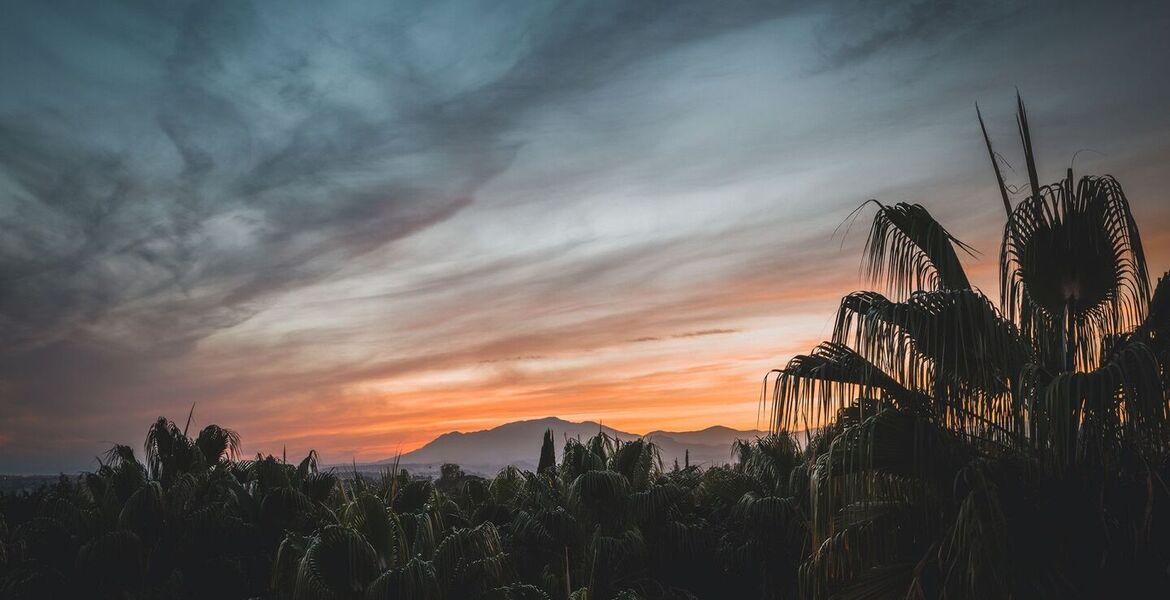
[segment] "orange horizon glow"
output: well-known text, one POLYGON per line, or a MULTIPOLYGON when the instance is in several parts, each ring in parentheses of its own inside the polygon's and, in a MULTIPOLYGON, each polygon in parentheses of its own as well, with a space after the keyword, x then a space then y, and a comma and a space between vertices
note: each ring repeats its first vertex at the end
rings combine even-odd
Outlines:
MULTIPOLYGON (((415 450, 444 432, 485 430, 513 421, 555 417, 574 422, 591 421, 639 435, 656 430, 689 431, 720 425, 742 430, 769 430, 768 406, 760 404, 761 383, 768 369, 782 367, 791 356, 807 352, 831 334, 831 322, 839 297, 867 286, 847 268, 841 276, 814 290, 771 289, 754 278, 735 283, 727 295, 741 302, 718 307, 726 314, 745 314, 754 327, 744 327, 732 321, 722 329, 699 330, 703 335, 679 335, 651 340, 632 338, 585 350, 588 362, 574 366, 568 357, 565 364, 549 371, 539 366, 555 357, 532 355, 480 362, 474 366, 407 377, 375 378, 344 384, 344 392, 311 417, 251 444, 245 435, 245 447, 251 452, 270 453, 283 447, 315 448, 328 463, 373 462, 415 450), (765 316, 767 306, 790 303, 802 307, 796 315, 765 316), (787 343, 773 343, 770 332, 788 332, 787 343)), ((1153 282, 1170 263, 1170 234, 1154 228, 1144 240, 1153 282)), ((964 261, 973 283, 998 304, 998 264, 984 258, 964 261)), ((998 247, 989 240, 981 247, 998 247)))
MULTIPOLYGON (((784 267, 778 277, 749 271, 680 293, 649 295, 619 311, 605 311, 582 321, 557 325, 551 333, 524 332, 509 337, 487 327, 485 342, 434 349, 425 357, 352 362, 343 356, 331 360, 328 346, 315 345, 311 338, 278 352, 253 342, 264 322, 256 321, 203 341, 200 364, 183 366, 186 376, 207 380, 209 387, 195 403, 195 428, 213 422, 240 432, 245 455, 266 454, 298 458, 315 448, 326 464, 369 463, 417 449, 444 432, 486 430, 508 422, 553 416, 574 422, 591 421, 639 435, 655 430, 689 431, 719 425, 745 430, 769 428, 768 406, 759 403, 763 375, 828 338, 839 298, 852 291, 869 287, 859 276, 860 252, 865 232, 855 232, 846 247, 834 252, 820 269, 784 267), (268 365, 243 379, 223 378, 250 353, 269 355, 268 365)), ((973 283, 998 303, 998 245, 994 212, 987 225, 976 228, 977 238, 963 237, 961 227, 952 230, 983 253, 978 257, 962 257, 973 283)), ((1170 231, 1147 226, 1143 240, 1153 279, 1170 267, 1170 231)), ((161 414, 182 423, 191 404, 171 401, 170 408, 141 410, 120 418, 134 436, 161 414)), ((1139 222, 1156 222, 1169 212, 1164 204, 1140 204, 1139 222)), ((17 427, 32 430, 48 426, 44 416, 25 416, 17 427)), ((141 439, 89 440, 96 452, 114 441, 138 447, 141 439)), ((6 450, 18 448, 7 431, 0 439, 6 450)), ((285 320, 278 305, 273 321, 285 320)), ((437 323, 458 317, 454 312, 437 323)), ((166 382, 165 370, 156 376, 166 382)))

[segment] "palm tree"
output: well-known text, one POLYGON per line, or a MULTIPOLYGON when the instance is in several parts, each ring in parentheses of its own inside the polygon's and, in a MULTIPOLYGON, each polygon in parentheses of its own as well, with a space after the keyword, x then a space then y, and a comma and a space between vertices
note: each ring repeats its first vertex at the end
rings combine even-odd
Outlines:
POLYGON ((1170 419, 1167 377, 1170 367, 1170 285, 1164 277, 1152 295, 1137 225, 1120 184, 1112 176, 1074 178, 1071 168, 1060 182, 1040 187, 1024 104, 1018 101, 1018 120, 1030 181, 1028 196, 1013 208, 989 138, 985 137, 1008 217, 1000 256, 1001 294, 998 307, 969 281, 958 255, 972 252, 919 205, 879 203, 866 246, 865 271, 880 290, 846 295, 838 311, 832 339, 776 371, 771 386, 772 428, 779 433, 824 428, 808 445, 810 527, 813 550, 802 566, 802 591, 808 597, 1066 597, 1077 592, 1090 596, 1167 583, 1170 548, 1156 528, 1166 516, 1170 419))

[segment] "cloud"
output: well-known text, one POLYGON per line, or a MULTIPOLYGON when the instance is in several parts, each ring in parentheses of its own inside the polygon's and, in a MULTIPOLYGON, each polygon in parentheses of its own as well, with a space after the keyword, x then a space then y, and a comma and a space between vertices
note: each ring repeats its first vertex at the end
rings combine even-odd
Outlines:
POLYGON ((689 338, 716 335, 721 335, 735 333, 737 333, 741 330, 735 329, 708 329, 673 335, 676 338, 689 338))
MULTIPOLYGON (((676 334, 669 336, 670 338, 681 339, 738 333, 740 329, 707 329, 676 334)), ((656 341, 660 341, 665 338, 657 336, 645 336, 629 340, 632 343, 638 343, 656 341)))
POLYGON ((0 218, 7 240, 0 264, 6 294, 0 299, 0 324, 19 347, 67 338, 81 330, 134 346, 142 338, 187 343, 251 317, 264 297, 322 279, 345 261, 442 221, 474 201, 475 192, 508 166, 517 147, 507 134, 527 111, 596 85, 616 70, 651 53, 750 22, 768 12, 749 2, 718 10, 708 5, 567 5, 514 18, 460 5, 354 8, 351 15, 308 4, 294 14, 244 2, 196 2, 181 10, 136 12, 129 37, 102 8, 83 3, 52 11, 31 4, 13 8, 19 18, 38 23, 41 29, 9 40, 4 68, 32 91, 0 113, 0 149, 8 209, 0 218), (467 47, 437 48, 425 35, 461 36, 467 47), (150 30, 170 44, 148 44, 134 35, 150 30), (60 69, 73 77, 48 83, 45 73, 60 69), (500 38, 476 39, 475 27, 485 27, 500 38), (496 61, 473 58, 480 51, 499 56, 496 61), (93 50, 71 39, 79 30, 93 50))
POLYGON ((889 4, 878 4, 856 0, 834 3, 829 18, 823 26, 820 38, 824 54, 824 62, 814 67, 813 71, 840 69, 885 52, 909 49, 916 54, 915 50, 929 44, 937 52, 942 46, 969 39, 994 27, 1000 26, 1023 10, 1022 4, 992 0, 969 1, 951 0, 926 0, 889 4))
POLYGON ((531 361, 543 359, 547 357, 540 355, 525 355, 521 356, 513 356, 504 358, 490 359, 485 359, 478 362, 481 364, 489 364, 505 362, 510 362, 531 361))
MULTIPOLYGON (((99 65, 119 75, 123 67, 157 71, 157 77, 120 87, 108 84, 101 97, 26 102, 0 115, 0 150, 8 209, 0 218, 7 240, 0 261, 0 325, 17 348, 64 339, 82 332, 139 348, 162 340, 185 344, 250 317, 265 296, 321 279, 352 258, 442 221, 472 203, 475 190, 508 165, 512 150, 489 129, 462 138, 451 136, 451 117, 411 115, 408 120, 394 119, 392 99, 375 95, 359 98, 337 92, 337 83, 320 77, 319 69, 352 67, 353 55, 342 55, 334 65, 319 57, 329 40, 322 30, 299 36, 306 23, 283 31, 245 3, 195 3, 184 13, 143 24, 173 34, 172 45, 136 56, 132 62, 99 65), (127 136, 104 131, 110 121, 129 123, 127 136), (411 143, 401 142, 408 127, 411 143)), ((100 77, 88 57, 66 51, 68 33, 88 19, 92 6, 72 12, 36 15, 58 21, 44 42, 60 53, 44 61, 78 72, 77 89, 88 84, 80 75, 100 77)), ((138 50, 105 31, 100 41, 120 53, 138 50)), ((42 76, 28 73, 34 93, 42 76)))

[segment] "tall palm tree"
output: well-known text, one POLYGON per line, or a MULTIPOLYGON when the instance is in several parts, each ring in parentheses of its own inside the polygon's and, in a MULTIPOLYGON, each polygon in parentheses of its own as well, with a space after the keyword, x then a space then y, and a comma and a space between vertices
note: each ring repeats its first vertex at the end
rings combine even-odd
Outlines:
POLYGON ((1007 215, 1000 258, 1001 292, 998 307, 970 282, 958 256, 973 253, 919 205, 879 203, 866 246, 865 271, 880 291, 855 292, 842 299, 831 340, 777 370, 771 384, 772 429, 781 433, 824 428, 809 444, 809 497, 812 552, 802 567, 802 590, 808 597, 1065 597, 1079 591, 1089 597, 1130 587, 1167 584, 1170 549, 1156 534, 1154 517, 1167 518, 1170 435, 1169 373, 1170 287, 1164 277, 1152 295, 1139 233, 1121 184, 1109 176, 1087 176, 1075 181, 1071 168, 1059 182, 1040 187, 1025 107, 1018 101, 1018 123, 1029 175, 1028 196, 1014 207, 989 138, 984 134, 1007 215))

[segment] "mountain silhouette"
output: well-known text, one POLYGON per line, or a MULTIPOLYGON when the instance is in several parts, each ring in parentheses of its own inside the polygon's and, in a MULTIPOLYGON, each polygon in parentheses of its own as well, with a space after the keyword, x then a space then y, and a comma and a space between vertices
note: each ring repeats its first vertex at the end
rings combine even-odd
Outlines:
MULTIPOLYGON (((589 439, 600 431, 624 441, 645 437, 658 445, 664 466, 669 468, 676 459, 682 465, 689 450, 691 464, 705 466, 732 463, 732 443, 737 439, 754 439, 767 433, 759 430, 743 431, 721 426, 714 426, 699 431, 675 432, 659 430, 643 435, 617 430, 593 421, 573 422, 553 417, 511 422, 491 429, 471 432, 450 432, 441 435, 425 445, 400 457, 400 465, 408 469, 430 471, 445 463, 454 463, 471 472, 491 474, 508 465, 534 470, 540 454, 540 447, 544 430, 551 429, 557 442, 557 459, 561 458, 563 443, 567 438, 589 439)), ((394 459, 387 459, 377 464, 391 464, 394 459)))

